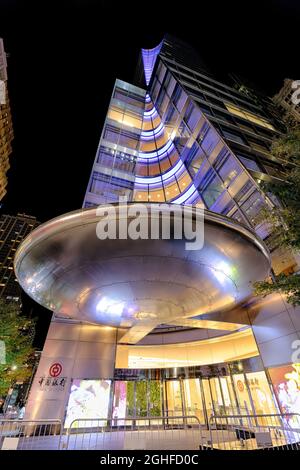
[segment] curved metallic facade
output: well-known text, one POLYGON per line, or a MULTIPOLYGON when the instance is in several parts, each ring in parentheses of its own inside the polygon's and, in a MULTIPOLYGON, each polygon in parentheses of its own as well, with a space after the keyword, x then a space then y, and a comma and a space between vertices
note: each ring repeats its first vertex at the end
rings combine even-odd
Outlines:
MULTIPOLYGON (((116 211, 104 206, 100 216, 98 208, 67 214, 43 225, 30 234, 18 250, 15 259, 15 269, 18 279, 24 290, 38 302, 52 310, 60 317, 130 329, 122 338, 122 342, 136 342, 159 324, 171 324, 192 327, 236 330, 243 325, 200 319, 203 314, 221 313, 246 300, 251 294, 253 281, 267 277, 270 267, 269 255, 265 246, 252 231, 222 216, 207 212, 203 213, 202 209, 186 208, 184 215, 184 224, 189 219, 194 225, 199 218, 204 237, 202 249, 187 251, 185 238, 176 239, 174 234, 170 239, 163 238, 162 219, 170 216, 172 234, 183 215, 178 205, 144 205, 145 213, 138 219, 144 218, 150 235, 152 218, 158 218, 160 225, 159 238, 129 239, 109 238, 102 240, 97 237, 97 226, 102 220, 120 223, 131 209, 140 205, 129 204, 128 208, 124 206, 116 206, 116 211)), ((133 217, 129 215, 127 223, 131 223, 133 217)))

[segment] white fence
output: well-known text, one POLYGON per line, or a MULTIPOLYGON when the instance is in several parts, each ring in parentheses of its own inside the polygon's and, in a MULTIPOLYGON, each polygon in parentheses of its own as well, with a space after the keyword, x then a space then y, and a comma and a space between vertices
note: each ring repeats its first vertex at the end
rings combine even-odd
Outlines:
POLYGON ((211 416, 209 422, 209 431, 210 435, 209 439, 204 447, 209 449, 230 450, 287 449, 296 450, 300 450, 300 415, 296 414, 234 414, 232 415, 219 415, 211 416))
POLYGON ((62 428, 61 420, 31 420, 1 419, 0 417, 0 450, 43 450, 47 449, 52 450, 57 450, 61 448, 62 428))
POLYGON ((227 415, 221 414, 212 416, 209 420, 209 430, 202 427, 198 417, 193 415, 182 416, 134 417, 103 419, 77 419, 73 421, 68 429, 64 429, 60 420, 28 420, 0 419, 0 450, 7 450, 113 450, 218 450, 234 450, 283 449, 300 450, 300 414, 235 414, 227 415))
POLYGON ((87 420, 79 419, 75 420, 71 423, 65 448, 67 449, 104 450, 133 450, 137 449, 158 450, 199 450, 203 442, 202 428, 198 418, 192 415, 187 416, 149 417, 127 418, 115 418, 105 420, 99 419, 87 420))

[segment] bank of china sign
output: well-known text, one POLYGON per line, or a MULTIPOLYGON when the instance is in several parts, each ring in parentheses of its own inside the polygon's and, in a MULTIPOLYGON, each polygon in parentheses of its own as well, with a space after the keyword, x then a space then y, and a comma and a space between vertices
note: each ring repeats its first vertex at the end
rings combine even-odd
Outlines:
POLYGON ((62 375, 63 371, 63 367, 60 363, 56 362, 51 365, 49 369, 48 374, 40 377, 38 381, 39 386, 40 390, 47 391, 55 391, 55 390, 59 391, 64 390, 67 382, 67 378, 62 375))

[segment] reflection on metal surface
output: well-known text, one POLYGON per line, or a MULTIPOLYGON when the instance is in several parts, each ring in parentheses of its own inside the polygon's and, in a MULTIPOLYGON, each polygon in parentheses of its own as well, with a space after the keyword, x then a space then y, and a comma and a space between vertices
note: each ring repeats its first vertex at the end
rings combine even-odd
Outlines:
POLYGON ((172 321, 172 325, 188 327, 193 328, 201 328, 221 330, 228 331, 236 331, 246 325, 235 323, 217 321, 203 320, 191 319, 187 319, 183 318, 185 319, 173 320, 172 321))
MULTIPOLYGON (((96 213, 96 207, 63 215, 44 224, 30 234, 21 245, 15 257, 15 271, 20 284, 28 294, 40 304, 54 311, 56 315, 77 320, 126 328, 134 327, 132 336, 139 339, 158 324, 172 324, 172 320, 186 319, 198 315, 223 311, 242 301, 251 294, 251 282, 267 277, 270 267, 269 255, 264 245, 253 232, 225 217, 205 211, 204 247, 197 251, 186 251, 184 239, 131 240, 127 239, 99 240, 96 235, 96 228, 99 218, 96 213)), ((188 216, 194 219, 199 209, 191 206, 188 216)), ((180 210, 180 206, 172 205, 175 220, 180 210)), ((146 217, 150 218, 151 204, 147 204, 146 217)))
POLYGON ((157 321, 146 321, 143 323, 139 323, 133 326, 122 336, 118 342, 118 343, 123 344, 135 344, 138 342, 154 329, 157 325, 157 321))

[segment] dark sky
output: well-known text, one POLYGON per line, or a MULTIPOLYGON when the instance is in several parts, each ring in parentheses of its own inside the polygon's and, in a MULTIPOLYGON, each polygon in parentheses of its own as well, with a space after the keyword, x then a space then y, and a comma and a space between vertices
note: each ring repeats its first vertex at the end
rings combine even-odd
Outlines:
POLYGON ((0 37, 4 38, 8 57, 9 93, 12 107, 15 136, 8 180, 8 194, 2 202, 2 211, 8 213, 24 212, 34 215, 42 222, 60 214, 81 207, 115 78, 132 81, 140 47, 155 47, 166 31, 187 41, 196 48, 212 70, 222 77, 231 72, 244 76, 271 96, 281 85, 285 77, 299 79, 299 7, 297 0, 241 1, 157 1, 75 0, 30 1, 0 0, 0 37))

